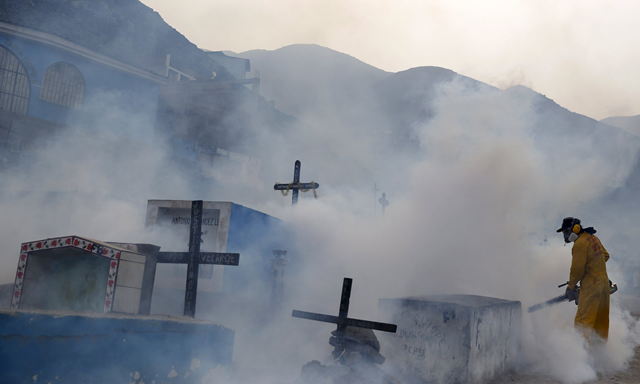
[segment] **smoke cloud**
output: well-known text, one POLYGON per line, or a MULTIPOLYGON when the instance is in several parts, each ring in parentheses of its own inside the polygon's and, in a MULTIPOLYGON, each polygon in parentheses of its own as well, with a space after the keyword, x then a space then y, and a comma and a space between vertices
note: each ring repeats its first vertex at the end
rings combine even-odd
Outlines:
MULTIPOLYGON (((637 150, 634 144, 614 146, 602 152, 602 144, 577 136, 550 148, 547 144, 552 138, 536 126, 537 100, 531 92, 503 92, 495 90, 470 90, 464 82, 454 81, 440 87, 435 105, 435 117, 416 128, 420 140, 423 157, 405 172, 398 170, 406 181, 394 190, 391 204, 384 218, 372 222, 370 215, 363 215, 360 205, 346 199, 358 193, 340 193, 338 197, 326 189, 318 201, 305 201, 293 213, 282 212, 298 231, 299 246, 305 251, 309 270, 292 283, 296 288, 293 307, 323 313, 336 306, 342 277, 354 277, 351 311, 355 318, 376 318, 377 299, 428 294, 476 294, 523 301, 523 308, 563 293, 554 287, 567 279, 571 259, 569 249, 555 232, 563 216, 585 214, 600 204, 598 199, 624 180, 634 163, 637 150)), ((611 338, 604 348, 591 350, 582 337, 573 328, 574 307, 567 305, 551 308, 544 313, 524 314, 522 352, 519 368, 522 372, 549 375, 568 384, 594 379, 598 373, 606 373, 624 368, 640 341, 637 335, 637 321, 622 309, 613 296, 611 315, 611 338)), ((609 262, 610 276, 614 281, 624 281, 615 257, 609 262)), ((590 223, 602 228, 606 239, 607 221, 590 223)))
MULTIPOLYGON (((87 102, 87 108, 105 112, 90 129, 80 128, 59 135, 31 158, 28 168, 17 168, 3 176, 0 215, 9 219, 0 235, 0 283, 12 283, 21 241, 73 234, 109 241, 144 242, 152 238, 143 230, 147 199, 199 199, 236 202, 284 219, 294 231, 296 243, 290 245, 300 253, 302 273, 287 276, 287 301, 271 321, 258 322, 250 315, 201 313, 204 318, 218 317, 237 332, 233 367, 211 372, 211 382, 220 377, 233 382, 293 382, 304 363, 329 356, 328 336, 333 326, 290 318, 291 309, 337 314, 342 278, 354 278, 350 315, 356 318, 376 319, 377 299, 432 294, 476 294, 523 301, 523 308, 562 293, 555 286, 567 280, 571 254, 555 231, 563 216, 592 216, 606 248, 609 222, 596 220, 602 197, 624 182, 635 161, 638 149, 634 142, 611 136, 612 145, 585 136, 546 131, 538 124, 540 101, 535 93, 520 89, 470 88, 464 80, 452 80, 439 86, 425 119, 412 126, 420 144, 419 155, 411 161, 403 153, 385 157, 383 170, 367 168, 376 162, 356 162, 345 165, 344 159, 375 158, 376 145, 368 141, 340 142, 338 148, 354 148, 346 154, 330 146, 336 131, 304 126, 293 134, 279 133, 255 127, 262 141, 264 165, 261 177, 265 184, 288 181, 296 157, 302 160, 302 181, 320 181, 319 199, 302 194, 300 204, 292 211, 289 200, 276 192, 229 186, 215 190, 215 194, 193 185, 171 162, 164 142, 154 139, 153 130, 136 112, 117 104, 117 98, 108 93, 87 102), (371 188, 374 174, 391 202, 384 216, 373 220, 371 188), (360 178, 351 179, 349 173, 362 171, 360 178)), ((640 343, 640 324, 621 308, 613 296, 610 342, 600 349, 591 349, 573 329, 574 308, 567 304, 548 309, 543 316, 523 314, 522 356, 519 371, 548 375, 567 383, 578 383, 593 379, 597 374, 623 369, 640 343)), ((623 281, 615 256, 609 263, 612 278, 623 281)), ((356 140, 357 135, 344 134, 340 140, 356 140)), ((86 126, 86 122, 70 121, 71 125, 86 126)))

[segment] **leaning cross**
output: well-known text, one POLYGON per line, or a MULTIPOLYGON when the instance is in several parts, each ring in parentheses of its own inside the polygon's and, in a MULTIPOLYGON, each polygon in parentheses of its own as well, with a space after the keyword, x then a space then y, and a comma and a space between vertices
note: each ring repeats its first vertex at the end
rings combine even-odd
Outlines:
POLYGON ((202 219, 203 207, 203 200, 192 201, 190 226, 189 247, 189 252, 159 252, 157 256, 157 262, 162 263, 187 264, 187 275, 183 316, 195 317, 197 289, 198 281, 198 270, 200 264, 211 264, 237 266, 239 263, 239 253, 233 253, 200 252, 202 219))
POLYGON ((329 323, 337 324, 336 337, 339 343, 343 343, 346 329, 347 326, 370 329, 378 330, 392 333, 396 333, 397 325, 393 324, 384 323, 348 318, 348 313, 352 282, 352 278, 344 278, 341 297, 339 312, 338 316, 325 315, 316 313, 293 310, 292 316, 295 317, 329 323))
POLYGON ((319 188, 319 184, 315 182, 305 183, 300 183, 300 176, 301 162, 298 160, 296 160, 294 168, 294 175, 293 182, 288 184, 283 184, 275 183, 274 190, 284 191, 282 195, 286 196, 289 190, 293 190, 292 199, 292 206, 296 205, 298 200, 298 196, 299 190, 306 192, 309 190, 313 190, 315 198, 317 196, 315 190, 319 188))

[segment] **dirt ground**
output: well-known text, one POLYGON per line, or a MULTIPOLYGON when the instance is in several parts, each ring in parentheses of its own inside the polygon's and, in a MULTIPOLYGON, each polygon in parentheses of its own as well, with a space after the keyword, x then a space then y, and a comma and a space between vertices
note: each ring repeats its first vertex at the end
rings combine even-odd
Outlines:
MULTIPOLYGON (((629 367, 625 370, 613 374, 600 376, 595 380, 583 384, 640 384, 640 348, 637 348, 634 356, 629 363, 629 367)), ((511 371, 504 374, 489 384, 564 384, 560 381, 549 377, 542 377, 539 375, 527 375, 511 371)), ((619 294, 617 298, 624 309, 628 310, 635 317, 640 318, 640 298, 619 294)))
MULTIPOLYGON (((595 380, 583 384, 640 384, 640 348, 637 348, 634 356, 630 362, 628 369, 613 374, 600 376, 595 380)), ((507 372, 489 384, 563 384, 562 382, 548 377, 546 378, 539 375, 526 375, 513 372, 507 372)))

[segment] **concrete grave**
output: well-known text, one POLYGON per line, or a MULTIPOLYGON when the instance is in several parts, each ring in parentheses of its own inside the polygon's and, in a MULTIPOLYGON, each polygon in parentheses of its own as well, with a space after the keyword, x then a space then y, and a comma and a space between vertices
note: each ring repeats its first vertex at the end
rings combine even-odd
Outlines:
POLYGON ((435 295, 394 299, 379 299, 379 318, 383 321, 390 322, 398 325, 397 334, 381 334, 380 339, 383 353, 387 358, 387 369, 406 383, 427 383, 431 384, 462 383, 477 384, 486 383, 507 369, 514 361, 519 349, 521 314, 521 303, 488 297, 469 295, 435 295))
MULTIPOLYGON (((53 310, 107 313, 114 312, 136 314, 148 314, 153 286, 153 272, 147 263, 149 255, 133 250, 116 245, 95 240, 76 236, 65 236, 22 243, 16 276, 11 295, 11 309, 53 310)), ((150 252, 157 252, 158 247, 146 245, 150 252)))
MULTIPOLYGON (((242 260, 237 267, 227 268, 222 265, 200 265, 198 284, 197 307, 208 313, 215 305, 229 309, 233 305, 242 306, 252 300, 258 302, 262 306, 270 306, 270 296, 273 250, 280 249, 287 249, 290 242, 287 229, 281 220, 258 211, 230 202, 203 201, 201 252, 232 252, 242 254, 242 260)), ((149 200, 147 207, 146 227, 155 234, 156 240, 163 250, 169 252, 183 252, 188 250, 191 206, 192 200, 149 200)), ((158 265, 154 289, 156 293, 152 305, 152 313, 161 313, 173 315, 181 314, 184 297, 186 265, 168 265, 158 265)), ((216 315, 215 321, 225 323, 226 319, 221 315, 216 315)))
MULTIPOLYGON (((148 200, 145 227, 159 234, 160 241, 165 241, 161 245, 165 251, 188 251, 191 211, 191 200, 148 200)), ((227 247, 227 239, 230 210, 229 206, 208 202, 204 202, 202 225, 201 251, 212 252, 225 252, 227 247)), ((199 269, 199 280, 198 291, 211 292, 220 292, 224 270, 224 266, 202 265, 199 269)), ((158 281, 157 288, 175 288, 184 289, 184 275, 186 275, 186 266, 182 265, 168 266, 173 271, 164 274, 162 279, 158 281)))

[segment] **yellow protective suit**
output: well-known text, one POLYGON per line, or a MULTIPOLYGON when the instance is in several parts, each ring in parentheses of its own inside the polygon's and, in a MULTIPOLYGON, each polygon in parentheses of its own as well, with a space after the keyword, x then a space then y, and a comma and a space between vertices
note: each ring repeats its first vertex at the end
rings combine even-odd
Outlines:
POLYGON ((610 286, 605 263, 610 258, 609 254, 595 235, 583 232, 574 243, 572 250, 572 263, 570 273, 569 288, 575 289, 577 283, 581 282, 578 308, 575 320, 575 326, 584 330, 587 337, 593 330, 606 341, 608 337, 610 297, 610 286))

